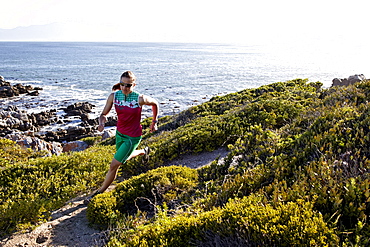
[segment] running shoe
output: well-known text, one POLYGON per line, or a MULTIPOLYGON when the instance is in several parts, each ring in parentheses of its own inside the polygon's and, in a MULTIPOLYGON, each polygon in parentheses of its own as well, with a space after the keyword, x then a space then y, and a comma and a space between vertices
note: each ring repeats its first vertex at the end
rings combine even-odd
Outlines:
POLYGON ((83 203, 86 205, 88 205, 95 196, 102 193, 102 191, 101 193, 98 189, 96 192, 86 198, 83 203))

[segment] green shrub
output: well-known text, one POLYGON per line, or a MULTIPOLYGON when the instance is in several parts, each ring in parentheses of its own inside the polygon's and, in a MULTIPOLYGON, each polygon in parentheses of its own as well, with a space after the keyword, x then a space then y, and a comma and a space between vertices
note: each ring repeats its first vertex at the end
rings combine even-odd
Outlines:
POLYGON ((135 214, 140 207, 138 199, 143 199, 145 203, 149 203, 151 205, 147 205, 148 213, 155 213, 156 209, 156 206, 168 203, 181 200, 183 195, 191 190, 197 184, 198 176, 196 171, 186 167, 171 166, 167 167, 163 167, 148 171, 147 173, 133 177, 118 184, 114 191, 98 195, 89 205, 88 210, 88 218, 91 223, 108 226, 117 217, 121 217, 125 214, 135 214))
POLYGON ((65 202, 78 194, 95 187, 103 181, 110 162, 113 156, 114 149, 106 147, 92 147, 82 152, 78 152, 56 156, 35 159, 7 165, 8 166, 0 170, 0 235, 1 235, 33 225, 44 219, 48 218, 52 210, 58 208, 65 202))
POLYGON ((3 167, 7 166, 8 164, 12 164, 16 162, 21 161, 27 160, 33 158, 41 157, 45 156, 46 153, 43 151, 33 151, 32 149, 28 148, 22 148, 21 146, 17 145, 14 141, 7 139, 0 138, 0 168, 3 167))
POLYGON ((103 136, 98 136, 94 137, 86 137, 79 140, 82 141, 88 144, 88 146, 92 146, 98 144, 100 141, 101 143, 102 137, 103 136))
MULTIPOLYGON (((159 127, 161 132, 154 134, 145 134, 141 146, 149 145, 153 151, 149 163, 141 164, 130 160, 124 168, 125 172, 132 175, 136 175, 146 171, 160 166, 164 163, 172 160, 184 154, 193 153, 199 153, 205 151, 212 151, 223 145, 232 144, 240 137, 248 133, 250 126, 259 125, 264 129, 277 129, 289 123, 308 107, 320 94, 317 86, 320 83, 307 83, 307 80, 298 79, 284 83, 277 83, 264 86, 258 89, 250 89, 220 97, 216 97, 207 102, 197 106, 192 107, 185 111, 172 117, 165 118, 159 127)), ((149 124, 147 119, 145 126, 149 124)))
MULTIPOLYGON (((142 161, 140 157, 128 161, 120 170, 124 172, 126 177, 137 175, 119 184, 116 190, 97 196, 88 208, 89 219, 94 223, 113 227, 109 246, 208 246, 224 245, 321 246, 369 246, 369 221, 370 121, 370 82, 361 83, 346 87, 322 88, 321 82, 308 83, 308 80, 297 79, 292 81, 280 82, 219 97, 172 116, 160 118, 158 133, 149 133, 150 118, 143 121, 144 134, 141 146, 149 145, 152 150, 149 162, 142 161), (226 145, 230 151, 228 157, 196 170, 185 168, 157 168, 182 155, 213 150, 226 145)), ((0 222, 5 221, 0 227, 8 229, 42 220, 48 212, 76 192, 90 189, 102 180, 114 152, 114 136, 83 152, 69 156, 31 160, 32 154, 26 154, 20 163, 16 163, 16 152, 9 156, 10 151, 4 153, 5 168, 0 171, 2 176, 0 192, 0 222), (27 186, 20 181, 31 181, 27 186), (32 214, 25 215, 26 210, 32 214)))
MULTIPOLYGON (((365 83, 347 87, 325 89, 321 89, 322 83, 309 83, 305 80, 298 79, 284 83, 276 83, 215 98, 204 104, 194 107, 179 115, 166 122, 166 131, 149 137, 142 142, 154 145, 154 156, 149 167, 154 167, 185 153, 192 153, 215 149, 219 146, 229 144, 230 154, 223 162, 216 162, 199 170, 200 180, 193 197, 193 210, 203 212, 207 211, 212 212, 213 207, 224 206, 228 199, 252 195, 264 195, 274 208, 291 203, 295 203, 302 199, 310 201, 314 211, 322 213, 322 219, 331 230, 335 229, 341 243, 364 245, 368 244, 368 236, 369 194, 367 185, 369 180, 369 138, 370 113, 368 104, 370 83, 365 83)), ((131 229, 130 236, 141 233, 136 229, 131 229)), ((211 236, 221 236, 211 232, 205 232, 211 236)), ((168 244, 164 242, 152 242, 156 244, 168 244)), ((162 227, 157 226, 156 231, 162 227)))
POLYGON ((261 201, 253 197, 247 198, 232 200, 226 204, 225 208, 218 208, 211 211, 194 215, 185 214, 175 217, 169 217, 164 214, 158 220, 151 224, 138 226, 134 231, 130 230, 119 232, 116 231, 111 238, 107 246, 221 246, 229 246, 236 243, 240 246, 336 246, 339 240, 332 229, 328 228, 320 213, 314 212, 310 203, 299 201, 296 203, 291 202, 274 207, 261 201))

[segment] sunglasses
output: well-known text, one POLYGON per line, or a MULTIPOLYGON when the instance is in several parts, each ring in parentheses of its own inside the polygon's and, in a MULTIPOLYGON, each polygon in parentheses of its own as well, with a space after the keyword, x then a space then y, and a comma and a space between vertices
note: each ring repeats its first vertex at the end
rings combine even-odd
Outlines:
POLYGON ((119 84, 122 86, 130 88, 133 84, 124 83, 120 82, 119 84))

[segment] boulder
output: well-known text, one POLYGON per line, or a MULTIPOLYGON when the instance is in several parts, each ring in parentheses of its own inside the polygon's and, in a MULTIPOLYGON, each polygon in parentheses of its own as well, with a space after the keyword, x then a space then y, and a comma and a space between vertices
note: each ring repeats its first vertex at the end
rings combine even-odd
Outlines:
POLYGON ((67 128, 67 135, 74 136, 79 136, 84 135, 88 133, 88 129, 85 128, 80 126, 72 126, 67 128))
POLYGON ((17 106, 9 105, 6 109, 5 111, 19 111, 18 107, 17 106))
POLYGON ((105 124, 105 126, 116 126, 117 124, 117 117, 115 116, 111 116, 113 117, 109 117, 108 116, 107 121, 105 124))
POLYGON ((37 96, 38 94, 38 90, 42 90, 42 88, 36 87, 38 88, 33 88, 33 87, 29 85, 25 86, 19 83, 13 86, 8 82, 4 80, 4 79, 1 75, 0 84, 0 98, 4 98, 18 96, 21 94, 25 94, 33 96, 37 96))
MULTIPOLYGON (((22 133, 28 132, 35 136, 31 138, 31 139, 24 138, 24 146, 35 147, 41 147, 45 144, 38 141, 38 140, 50 143, 56 142, 66 142, 78 140, 87 137, 97 135, 94 133, 98 124, 98 119, 89 119, 89 114, 94 106, 94 105, 87 102, 78 102, 64 109, 68 117, 69 116, 80 116, 82 122, 81 126, 76 126, 65 129, 60 129, 57 131, 49 131, 42 133, 39 132, 43 126, 48 126, 55 123, 64 124, 69 121, 68 119, 62 120, 58 118, 56 109, 51 110, 38 113, 29 113, 19 110, 17 106, 10 105, 2 108, 4 110, 0 110, 0 136, 3 137, 22 131, 22 133), (33 139, 32 138, 37 138, 37 141, 33 139)), ((5 81, 4 77, 0 76, 0 97, 12 97, 21 94, 26 94, 32 96, 37 96, 42 88, 38 87, 26 86, 19 84, 12 86, 9 82, 5 81)), ((53 143, 49 148, 53 149, 57 152, 58 147, 53 148, 53 143)))
POLYGON ((89 117, 88 113, 82 113, 80 116, 82 122, 88 122, 89 118, 89 117))
POLYGON ((81 117, 82 122, 81 125, 82 126, 84 127, 89 126, 97 126, 99 125, 98 118, 92 119, 88 119, 81 117))
POLYGON ((32 131, 38 131, 42 125, 43 126, 49 125, 58 121, 58 118, 56 114, 56 110, 45 111, 45 112, 27 114, 26 111, 21 111, 15 106, 9 106, 4 110, 0 110, 0 136, 4 136, 9 133, 9 130, 32 131))
POLYGON ((339 79, 341 78, 334 78, 332 81, 332 86, 345 86, 352 85, 352 84, 366 80, 366 77, 362 74, 354 74, 356 75, 352 75, 347 78, 339 79))
POLYGON ((32 128, 32 123, 29 122, 29 120, 28 115, 23 111, 18 111, 17 108, 9 107, 6 109, 11 111, 1 111, 0 112, 0 136, 4 132, 3 130, 7 128, 11 129, 15 129, 19 130, 24 131, 28 130, 32 128), (17 111, 12 111, 13 110, 17 110, 17 111))
POLYGON ((11 86, 1 86, 0 89, 0 98, 5 98, 10 97, 17 96, 20 94, 17 91, 13 90, 11 86))
POLYGON ((82 151, 88 148, 89 146, 86 142, 80 141, 71 141, 73 142, 69 142, 63 145, 63 152, 78 151, 82 151))
POLYGON ((74 104, 69 106, 68 107, 63 109, 66 113, 66 116, 81 116, 87 114, 91 112, 94 105, 88 102, 78 102, 74 104))
POLYGON ((348 77, 349 84, 352 84, 363 81, 364 80, 366 80, 366 77, 362 74, 355 74, 357 75, 352 75, 348 77))
POLYGON ((71 126, 66 129, 55 132, 54 138, 59 141, 62 142, 67 141, 67 142, 71 141, 75 141, 80 139, 82 138, 94 136, 94 128, 87 126, 88 127, 75 126, 71 126))
POLYGON ((104 130, 102 136, 102 140, 108 139, 109 138, 115 136, 115 129, 111 129, 107 130, 104 130))
POLYGON ((63 152, 63 147, 61 143, 57 142, 53 142, 55 141, 49 143, 51 144, 50 149, 50 150, 52 154, 59 155, 63 152))
POLYGON ((49 156, 53 154, 57 155, 61 154, 63 149, 61 144, 56 142, 54 142, 50 143, 33 136, 28 136, 23 134, 17 133, 12 133, 14 134, 9 134, 4 137, 6 138, 16 142, 19 145, 26 148, 30 148, 35 151, 47 151, 48 155, 49 156))
POLYGON ((86 126, 87 127, 75 126, 69 126, 68 128, 64 129, 60 129, 56 131, 49 131, 41 133, 35 133, 39 138, 51 142, 49 141, 66 142, 75 141, 84 138, 88 137, 97 136, 96 135, 95 131, 96 127, 86 126))
POLYGON ((49 125, 58 121, 58 118, 56 114, 56 110, 54 109, 51 110, 38 113, 33 113, 29 115, 29 118, 32 119, 32 124, 36 126, 44 126, 49 125))

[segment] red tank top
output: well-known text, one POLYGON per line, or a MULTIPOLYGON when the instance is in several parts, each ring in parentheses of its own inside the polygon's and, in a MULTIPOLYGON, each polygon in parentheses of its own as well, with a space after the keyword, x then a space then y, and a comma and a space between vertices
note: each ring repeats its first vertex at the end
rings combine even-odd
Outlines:
POLYGON ((141 121, 141 112, 142 108, 139 104, 139 93, 133 92, 128 95, 124 95, 121 90, 114 93, 114 102, 116 112, 118 117, 117 126, 117 130, 122 134, 132 137, 138 137, 142 135, 142 127, 140 123, 141 121))

